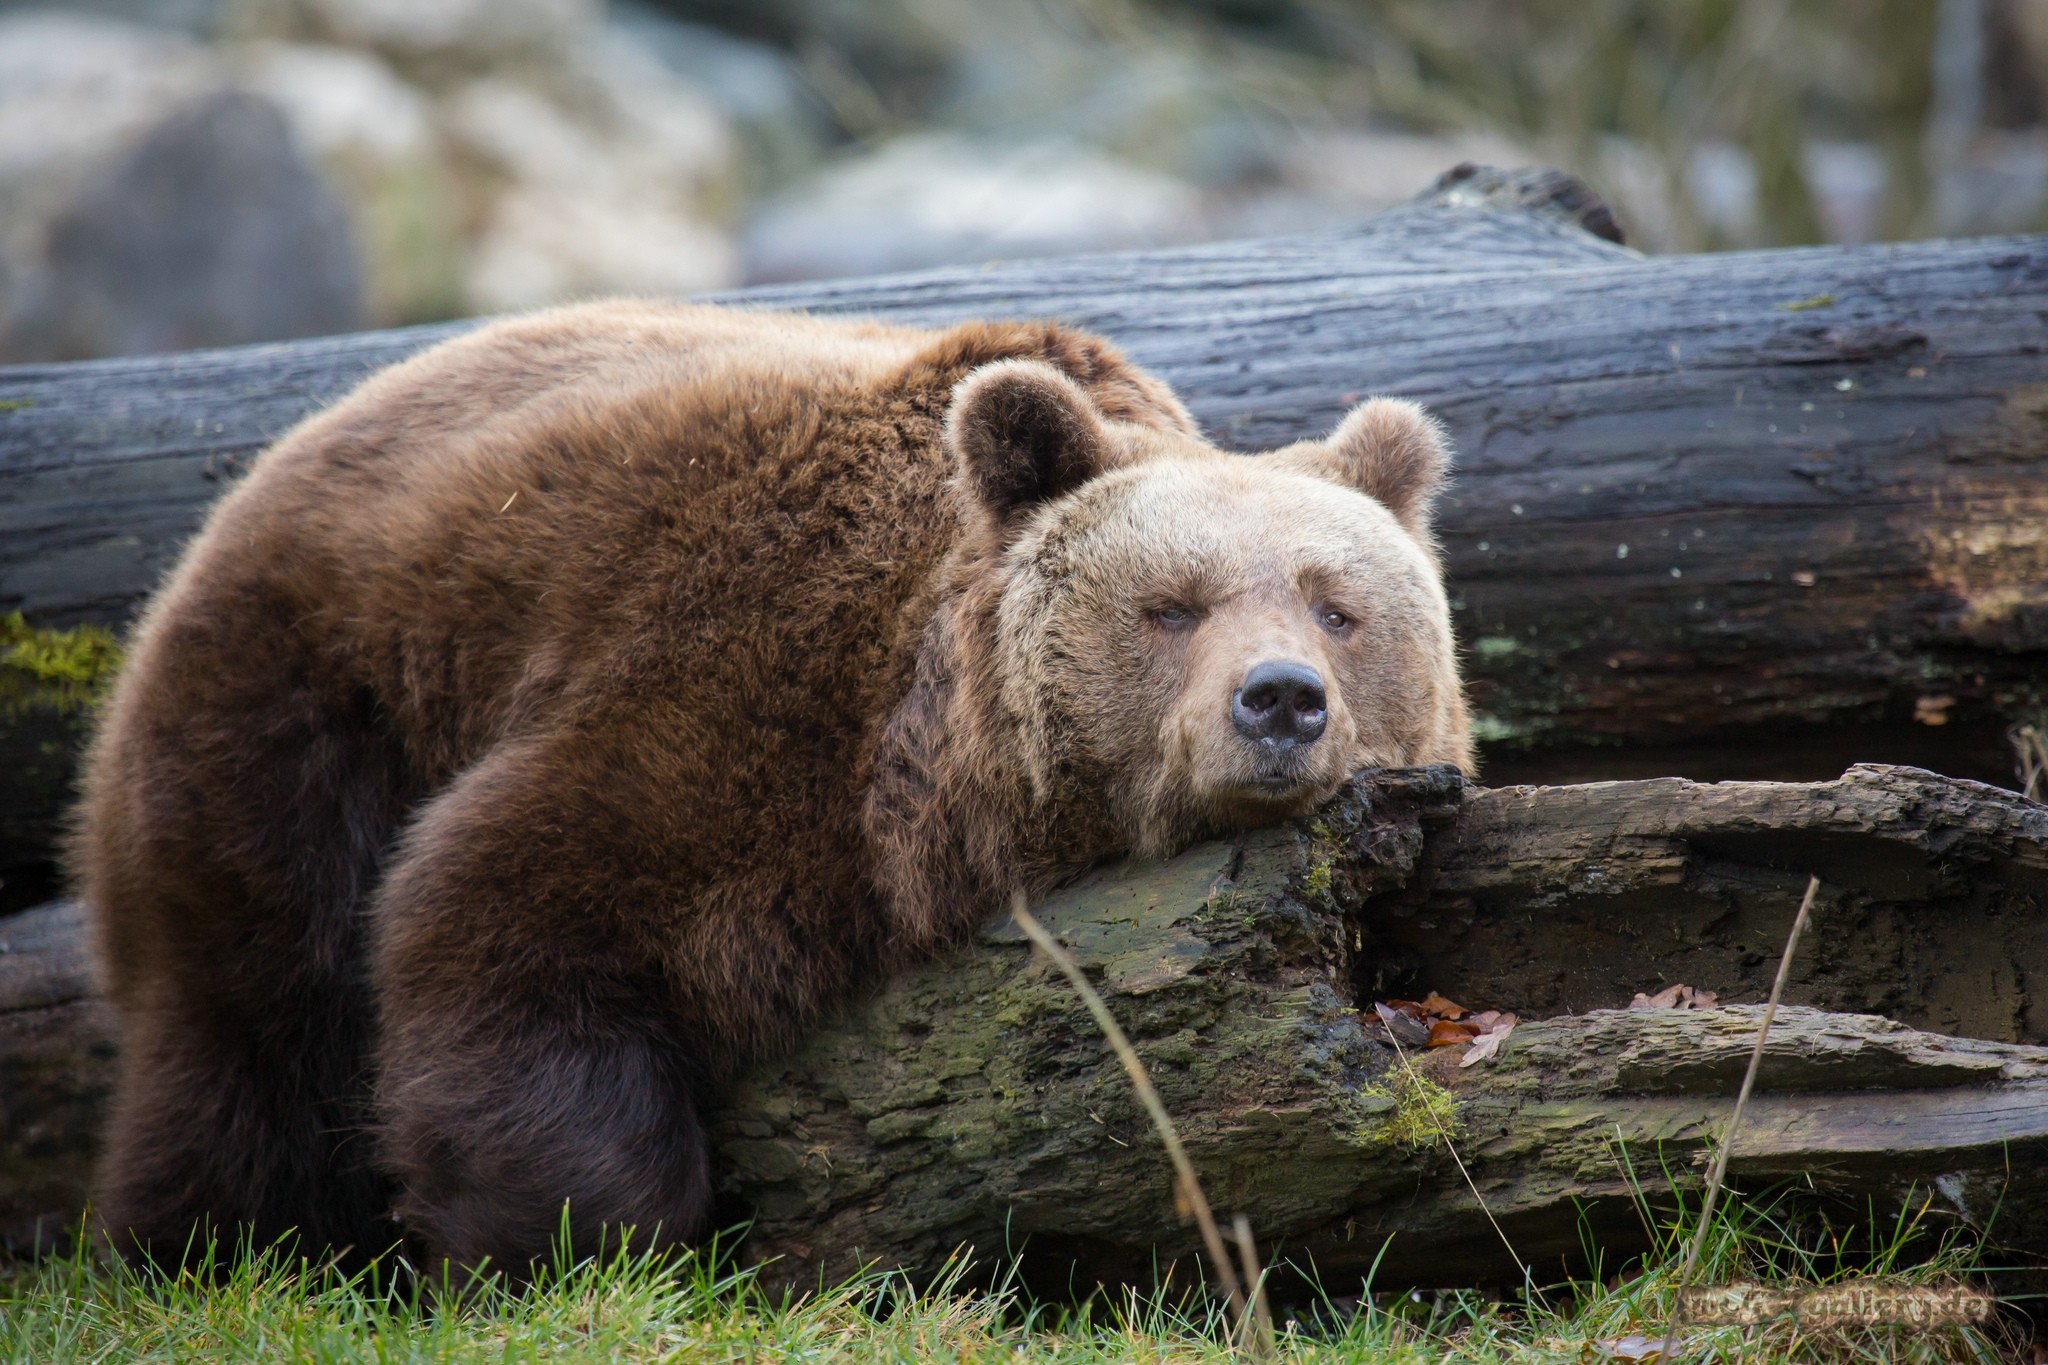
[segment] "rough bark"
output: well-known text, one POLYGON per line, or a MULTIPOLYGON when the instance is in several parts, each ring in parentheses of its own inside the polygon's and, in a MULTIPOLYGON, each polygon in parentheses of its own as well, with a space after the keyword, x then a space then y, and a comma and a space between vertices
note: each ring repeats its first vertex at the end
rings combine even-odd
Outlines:
MULTIPOLYGON (((2048 354, 2048 237, 1644 259, 1575 225, 1598 216, 1559 179, 1515 183, 1478 175, 1348 233, 749 290, 731 301, 933 323, 987 315, 1050 314, 1107 333, 1177 386, 1213 436, 1250 450, 1326 430, 1358 396, 1387 391, 1427 401, 1447 418, 1461 453, 1441 523, 1459 627, 1494 775, 1510 779, 1658 773, 1810 779, 1862 758, 1907 761, 1993 781, 2010 776, 2005 724, 2043 709, 2048 632, 2048 354)), ((0 371, 0 604, 43 624, 122 620, 162 571, 215 495, 281 429, 371 372, 459 329, 458 325, 224 351, 0 371)), ((53 812, 0 768, 0 806, 46 843, 53 812)))
POLYGON ((63 1240, 77 1228, 85 1207, 101 1116, 110 1090, 115 1055, 111 1011, 93 990, 84 922, 76 904, 62 902, 0 919, 0 1250, 18 1251, 63 1240))
MULTIPOLYGON (((1313 819, 1194 848, 1171 861, 1103 868, 1050 897, 1038 913, 1087 968, 1144 1057, 1218 1206, 1249 1213, 1264 1244, 1341 1277, 1367 1268, 1392 1236, 1380 1283, 1468 1283, 1514 1272, 1428 1119, 1428 1089, 1409 1079, 1382 1028, 1357 1010, 1404 960, 1415 988, 1456 985, 1464 1004, 1555 1016, 1521 1025, 1495 1059, 1462 1069, 1452 1048, 1412 1059, 1417 1072, 1447 1090, 1465 1162, 1520 1254, 1546 1274, 1579 1248, 1582 1222, 1614 1254, 1640 1242, 1622 1151, 1647 1188, 1693 1180, 1731 1105, 1757 1019, 1753 1005, 1693 1012, 1606 1009, 1673 976, 1751 1002, 1778 949, 1778 924, 1810 869, 1828 881, 1732 1167, 1743 1185, 1801 1172, 1822 1192, 1896 1205, 1916 1192, 1961 1218, 1997 1217, 1997 1234, 2017 1247, 2048 1248, 2048 1189, 2027 1177, 2048 1155, 2048 1051, 2025 1005, 2025 963, 2001 955, 2038 942, 2048 879, 2048 806, 1925 773, 1871 766, 1813 785, 1626 783, 1555 789, 1476 789, 1445 768, 1365 775, 1313 819), (1938 1037, 1860 1011, 1882 1006, 1974 1036, 1938 1037), (1965 1007, 1970 990, 2020 992, 2013 1009, 1965 1007), (1559 979, 1537 963, 1573 963, 1559 979)), ((1016 1246, 1048 1284, 1138 1278, 1191 1253, 1194 1237, 1175 1215, 1166 1165, 1115 1061, 1067 986, 1004 921, 950 959, 894 981, 732 1088, 712 1126, 731 1207, 755 1216, 750 1250, 797 1284, 869 1259, 929 1272, 963 1244, 987 1259, 1016 1246)), ((8 922, 10 952, 0 955, 0 1229, 17 1244, 77 1217, 92 1122, 107 1076, 106 1021, 83 973, 76 910, 58 905, 8 922)))

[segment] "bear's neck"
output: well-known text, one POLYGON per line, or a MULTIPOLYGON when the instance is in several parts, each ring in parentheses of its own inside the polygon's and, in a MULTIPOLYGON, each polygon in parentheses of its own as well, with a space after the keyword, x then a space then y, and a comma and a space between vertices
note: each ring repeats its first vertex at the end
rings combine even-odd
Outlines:
POLYGON ((1001 579, 976 563, 999 551, 991 546, 963 544, 940 573, 940 596, 923 633, 910 685, 877 743, 863 813, 873 882, 895 929, 893 946, 907 961, 957 941, 1004 907, 1019 888, 1034 900, 1061 879, 1117 851, 1116 835, 1083 786, 1056 772, 1047 790, 1033 791, 1022 728, 1003 705, 994 647, 1001 579))

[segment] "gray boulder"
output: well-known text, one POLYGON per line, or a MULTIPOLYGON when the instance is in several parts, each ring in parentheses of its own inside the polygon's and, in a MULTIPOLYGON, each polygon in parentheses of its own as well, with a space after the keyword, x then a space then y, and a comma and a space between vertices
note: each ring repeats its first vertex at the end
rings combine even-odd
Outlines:
POLYGON ((83 191, 52 223, 49 240, 51 334, 69 354, 131 354, 342 332, 362 325, 361 280, 341 205, 294 148, 279 110, 253 95, 224 89, 176 109, 83 191))
POLYGON ((0 362, 83 358, 297 337, 349 330, 363 324, 362 280, 343 207, 298 147, 275 105, 234 87, 203 50, 175 35, 75 15, 25 14, 0 18, 0 362))
POLYGON ((1007 145, 946 134, 914 134, 830 166, 763 205, 743 235, 749 279, 763 281, 869 274, 928 266, 1165 244, 1199 239, 1209 231, 1201 195, 1174 177, 1125 163, 1097 149, 1065 141, 1007 145))

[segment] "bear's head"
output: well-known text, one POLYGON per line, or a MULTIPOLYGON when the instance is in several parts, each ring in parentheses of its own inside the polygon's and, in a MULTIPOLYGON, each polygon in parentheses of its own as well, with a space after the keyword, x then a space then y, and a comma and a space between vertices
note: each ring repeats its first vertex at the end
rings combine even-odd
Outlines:
POLYGON ((976 370, 957 388, 946 426, 969 516, 1002 546, 989 665, 1034 803, 1097 803, 1123 847, 1158 855, 1205 833, 1301 814, 1327 798, 1358 768, 1440 762, 1471 766, 1469 731, 1429 515, 1449 459, 1440 427, 1412 403, 1378 398, 1356 407, 1329 437, 1253 458, 1223 451, 1172 425, 1111 421, 1072 378, 1041 362, 1009 360, 976 370))

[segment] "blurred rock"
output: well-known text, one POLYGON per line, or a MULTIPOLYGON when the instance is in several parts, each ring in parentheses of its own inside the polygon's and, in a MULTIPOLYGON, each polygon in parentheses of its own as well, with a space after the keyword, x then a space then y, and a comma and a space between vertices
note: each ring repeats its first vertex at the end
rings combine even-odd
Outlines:
POLYGON ((1941 235, 1954 236, 2039 230, 2048 220, 2048 130, 2032 128, 2018 131, 1981 129, 1932 164, 1934 228, 1941 235))
POLYGON ((1816 140, 1806 144, 1802 165, 1827 241, 1858 245, 1878 240, 1882 230, 1885 202, 1891 176, 1883 151, 1872 143, 1816 140))
MULTIPOLYGON (((1732 243, 1754 243, 1762 239, 1763 223, 1759 179, 1755 160, 1748 150, 1725 141, 1707 140, 1694 147, 1685 157, 1681 170, 1682 190, 1717 241, 1732 243)), ((1672 195, 1674 187, 1652 174, 1643 188, 1643 194, 1672 195)), ((1818 159, 1832 167, 1842 160, 1824 152, 1818 159)))
POLYGON ((678 21, 644 4, 612 4, 606 22, 617 38, 657 62, 673 76, 701 90, 732 123, 746 147, 741 170, 751 195, 774 191, 816 165, 839 136, 829 110, 807 84, 791 56, 767 44, 746 40, 704 25, 678 21))
POLYGON ((363 323, 361 278, 343 207, 296 144, 277 106, 234 87, 208 52, 183 37, 80 15, 33 13, 0 17, 0 361, 79 358, 302 336, 352 329, 363 323))
POLYGON ((329 46, 259 42, 237 52, 237 68, 244 83, 282 108, 301 147, 313 155, 342 192, 362 255, 371 318, 381 326, 457 316, 467 304, 462 274, 463 240, 459 197, 452 179, 448 145, 437 129, 429 100, 373 53, 329 46))
MULTIPOLYGON (((1261 109, 1198 52, 1176 45, 1137 53, 1090 44, 1075 53, 1084 56, 1090 80, 1069 100, 1052 103, 1066 135, 1098 141, 1116 154, 1209 187, 1233 185, 1274 173, 1276 149, 1294 140, 1278 136, 1291 126, 1261 109)), ((1028 99, 1031 81, 1028 72, 1006 105, 1028 99)))
POLYGON ((232 0, 222 28, 236 36, 274 37, 373 50, 405 65, 441 69, 479 69, 517 58, 547 62, 599 24, 604 0, 232 0))
POLYGON ((578 44, 558 78, 559 94, 508 77, 485 77, 455 90, 445 102, 446 126, 462 152, 491 172, 481 232, 472 249, 465 275, 471 307, 485 312, 523 308, 595 292, 692 293, 732 283, 738 274, 736 248, 717 222, 732 164, 731 128, 708 100, 617 34, 599 31, 578 44))
POLYGON ((61 348, 74 354, 151 352, 348 331, 363 324, 361 279, 342 206, 296 149, 276 106, 245 93, 226 88, 180 106, 91 182, 50 226, 49 253, 61 348))
MULTIPOLYGON (((199 37, 212 35, 232 0, 62 0, 61 8, 68 12, 126 21, 151 28, 173 30, 199 37)), ((0 0, 0 17, 13 12, 58 8, 56 0, 0 0)))
POLYGON ((19 14, 0 19, 0 358, 71 357, 293 336, 538 306, 598 293, 697 293, 737 279, 735 142, 731 122, 703 91, 631 33, 603 22, 602 0, 230 0, 229 42, 207 47, 183 35, 74 14, 19 14))
POLYGON ((1050 17, 1038 7, 988 3, 984 0, 653 0, 653 4, 673 17, 787 51, 796 57, 807 85, 817 91, 849 134, 877 135, 885 128, 928 119, 932 102, 956 62, 963 35, 1006 30, 1016 11, 1027 21, 1050 17))
POLYGON ((1009 258, 1123 248, 1195 240, 1208 231, 1202 199, 1195 189, 1177 179, 1116 160, 1103 152, 1074 143, 1040 143, 1005 147, 944 133, 904 136, 832 166, 763 206, 744 233, 747 277, 759 281, 862 274, 1009 258))
POLYGON ((688 293, 731 283, 738 271, 730 233, 734 141, 729 121, 701 91, 623 30, 604 21, 604 0, 237 0, 232 31, 252 46, 251 77, 267 89, 303 81, 302 96, 277 92, 328 169, 351 190, 380 318, 389 321, 528 308, 602 292, 688 293))
POLYGON ((1353 128, 1303 129, 1273 149, 1272 183, 1250 190, 1229 207, 1224 225, 1231 235, 1253 236, 1309 230, 1353 223, 1408 201, 1434 183, 1442 173, 1463 162, 1502 166, 1522 165, 1539 159, 1501 138, 1477 134, 1422 135, 1353 128))
POLYGON ((730 172, 728 163, 733 151, 730 123, 712 100, 619 30, 599 27, 568 53, 566 83, 585 111, 615 137, 623 172, 629 176, 665 171, 683 175, 689 193, 700 194, 730 172))

